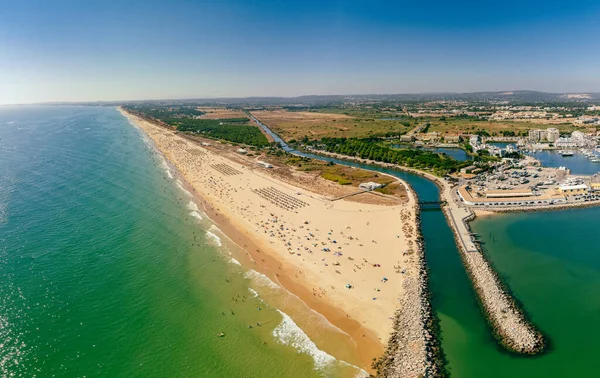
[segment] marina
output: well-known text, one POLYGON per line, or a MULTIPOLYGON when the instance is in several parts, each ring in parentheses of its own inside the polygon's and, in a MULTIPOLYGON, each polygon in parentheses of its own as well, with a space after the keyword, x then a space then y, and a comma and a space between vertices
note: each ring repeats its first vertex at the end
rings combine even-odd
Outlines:
POLYGON ((600 157, 600 153, 595 149, 593 150, 586 149, 582 150, 570 150, 571 155, 565 156, 556 150, 543 150, 535 152, 526 152, 527 155, 539 160, 542 166, 547 167, 558 168, 562 166, 570 170, 571 173, 577 175, 591 175, 600 172, 600 164, 598 164, 600 157))

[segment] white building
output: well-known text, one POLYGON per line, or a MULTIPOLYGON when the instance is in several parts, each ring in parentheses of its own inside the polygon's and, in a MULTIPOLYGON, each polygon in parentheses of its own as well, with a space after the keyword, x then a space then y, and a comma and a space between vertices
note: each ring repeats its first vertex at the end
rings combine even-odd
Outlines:
POLYGON ((367 183, 363 183, 359 184, 359 188, 365 189, 368 190, 372 190, 377 189, 383 187, 383 184, 381 184, 373 182, 365 182, 367 183))
POLYGON ((547 139, 547 131, 542 129, 532 129, 534 130, 530 130, 529 129, 528 136, 529 141, 534 142, 539 142, 547 139))
POLYGON ((555 144, 556 147, 581 148, 593 148, 598 144, 592 137, 585 134, 580 131, 574 131, 569 138, 558 138, 555 144))
POLYGON ((257 164, 265 168, 273 168, 273 165, 269 163, 262 161, 257 161, 257 164))
POLYGON ((557 139, 560 138, 560 133, 558 129, 554 128, 549 128, 546 130, 547 138, 548 142, 552 143, 556 142, 557 139))
POLYGON ((587 116, 583 115, 585 116, 580 116, 576 121, 575 119, 575 123, 580 124, 600 124, 600 118, 596 116, 587 116))
POLYGON ((577 147, 576 143, 572 141, 573 140, 569 137, 560 137, 554 142, 555 147, 562 148, 573 148, 577 147))

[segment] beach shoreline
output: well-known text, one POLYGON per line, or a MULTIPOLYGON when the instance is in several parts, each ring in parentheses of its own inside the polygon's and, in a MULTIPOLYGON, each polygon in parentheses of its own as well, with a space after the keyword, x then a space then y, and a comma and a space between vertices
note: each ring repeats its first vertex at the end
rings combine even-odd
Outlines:
MULTIPOLYGON (((333 301, 323 293, 315 293, 315 282, 308 277, 298 273, 299 267, 272 250, 273 246, 263 238, 259 238, 249 230, 247 222, 240 221, 236 213, 207 193, 200 190, 189 177, 190 173, 183 170, 174 163, 169 151, 157 147, 157 140, 142 125, 145 121, 122 111, 122 113, 144 131, 154 142, 157 149, 176 167, 191 189, 191 192, 203 206, 206 213, 226 236, 246 252, 248 259, 241 263, 265 275, 298 297, 311 309, 321 314, 333 325, 349 335, 356 343, 356 348, 361 359, 361 368, 371 371, 371 360, 382 355, 389 335, 392 330, 392 318, 397 308, 397 299, 402 298, 403 288, 393 291, 387 300, 373 297, 373 303, 385 303, 384 308, 388 309, 387 316, 380 316, 380 319, 386 318, 388 324, 366 322, 364 318, 361 319, 359 310, 339 301, 333 301)), ((412 270, 408 274, 418 276, 418 264, 405 260, 402 265, 408 264, 404 270, 412 270)), ((409 194, 410 199, 408 206, 396 206, 396 213, 402 208, 411 209, 415 204, 414 194, 409 194)), ((389 218, 390 209, 375 209, 367 207, 373 211, 379 211, 386 216, 388 220, 396 217, 389 218)), ((398 220, 396 233, 400 233, 400 228, 403 223, 398 215, 398 220)), ((363 262, 362 267, 355 264, 361 270, 368 269, 363 262)), ((407 217, 416 217, 414 212, 407 217)), ((361 301, 366 302, 363 294, 361 301)), ((411 236, 415 241, 417 236, 411 236)), ((398 249, 399 256, 402 249, 398 249)), ((378 218, 377 213, 373 218, 378 218)), ((387 279, 381 285, 386 284, 387 279)))

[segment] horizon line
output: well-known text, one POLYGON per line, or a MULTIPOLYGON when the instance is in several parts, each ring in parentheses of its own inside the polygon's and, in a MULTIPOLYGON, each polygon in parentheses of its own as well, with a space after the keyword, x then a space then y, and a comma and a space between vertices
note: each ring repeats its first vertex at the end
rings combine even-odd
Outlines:
POLYGON ((452 94, 456 95, 477 94, 489 93, 496 94, 501 94, 506 93, 507 95, 526 92, 535 93, 559 95, 577 94, 586 95, 593 95, 600 94, 600 91, 580 91, 558 92, 551 92, 523 89, 516 90, 475 91, 469 92, 449 91, 409 92, 385 93, 366 93, 362 94, 358 93, 342 94, 308 94, 292 96, 231 96, 209 97, 189 97, 167 98, 136 99, 122 100, 66 100, 48 101, 25 103, 8 103, 0 104, 0 106, 16 106, 39 105, 73 104, 114 103, 139 102, 172 101, 210 100, 225 100, 264 99, 296 99, 304 97, 342 97, 346 96, 350 97, 367 96, 387 96, 410 95, 435 95, 452 94))

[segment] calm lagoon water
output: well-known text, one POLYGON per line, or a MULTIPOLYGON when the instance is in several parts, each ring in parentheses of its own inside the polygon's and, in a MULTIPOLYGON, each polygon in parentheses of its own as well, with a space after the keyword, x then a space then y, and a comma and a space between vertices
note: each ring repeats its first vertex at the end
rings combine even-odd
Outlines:
POLYGON ((426 150, 438 153, 443 153, 455 159, 455 160, 462 161, 472 160, 472 157, 468 155, 467 154, 464 150, 457 148, 435 148, 431 149, 424 149, 426 150))
MULTIPOLYGON (((443 153, 459 161, 463 161, 472 160, 472 157, 468 155, 464 150, 457 148, 424 148, 421 150, 428 151, 438 153, 443 153)), ((405 145, 392 144, 391 148, 405 149, 408 147, 405 145)))

